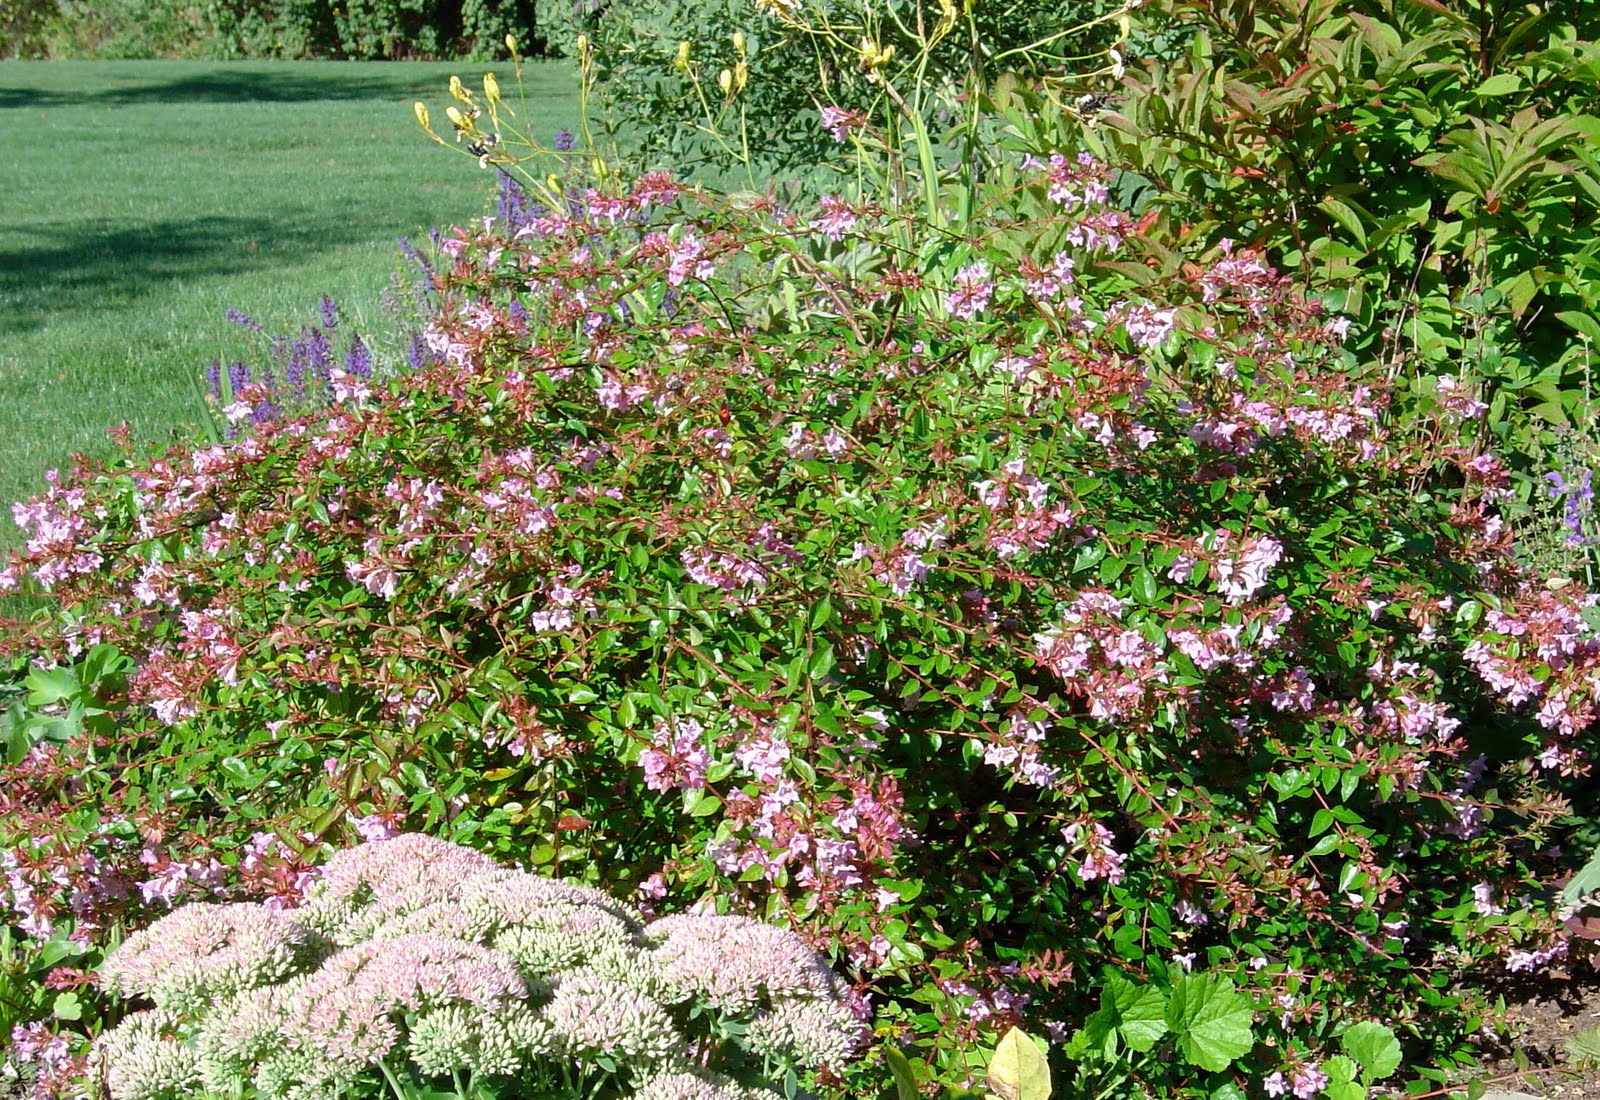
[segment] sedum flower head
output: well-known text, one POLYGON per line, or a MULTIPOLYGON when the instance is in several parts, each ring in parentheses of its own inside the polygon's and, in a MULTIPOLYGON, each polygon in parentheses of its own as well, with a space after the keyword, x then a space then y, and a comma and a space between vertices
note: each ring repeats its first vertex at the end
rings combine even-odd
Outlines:
POLYGON ((840 1002, 829 1000, 784 999, 756 1015, 742 1041, 744 1046, 753 1053, 808 1066, 844 1064, 852 1055, 861 1026, 852 1013, 840 1002))
POLYGON ((504 929, 493 940, 494 947, 515 959, 528 975, 542 975, 586 965, 591 958, 625 952, 636 941, 627 926, 611 914, 602 910, 566 905, 554 905, 526 912, 523 920, 504 929))
POLYGON ((425 1075, 443 1075, 462 1070, 491 1075, 511 1075, 520 1072, 528 1063, 531 1056, 548 1056, 556 1052, 556 1043, 550 1026, 521 1004, 493 1013, 462 1005, 446 1005, 423 1012, 409 1028, 408 1050, 412 1063, 425 1075))
POLYGON ((203 1082, 211 1092, 230 1092, 234 1081, 253 1076, 262 1062, 283 1050, 283 1023, 285 1003, 307 979, 300 977, 280 986, 268 986, 250 990, 217 1005, 216 1010, 199 1024, 194 1044, 201 1057, 203 1082))
POLYGON ((391 917, 373 928, 370 936, 372 940, 390 940, 417 934, 430 934, 477 944, 487 944, 494 927, 493 920, 484 914, 469 911, 454 901, 442 901, 391 917))
POLYGON ((725 1012, 742 1013, 760 1006, 765 998, 810 998, 837 1001, 842 995, 842 985, 814 951, 794 933, 744 916, 680 915, 657 920, 647 927, 647 934, 659 943, 652 956, 674 1001, 700 999, 725 1012))
POLYGON ((775 1095, 764 1090, 746 1090, 722 1079, 693 1072, 678 1071, 659 1074, 648 1081, 632 1096, 630 1100, 767 1100, 775 1095))
POLYGON ((101 975, 106 989, 117 994, 147 996, 162 1008, 193 1010, 244 991, 281 982, 311 966, 319 955, 318 941, 289 917, 259 905, 195 903, 178 910, 130 937, 107 961, 101 975))
POLYGON ((102 1035, 96 1044, 96 1051, 104 1061, 107 1087, 112 1100, 179 1100, 190 1095, 201 1082, 201 1058, 181 1034, 181 1017, 168 1009, 156 1009, 136 1012, 102 1035))
POLYGON ((417 834, 402 834, 389 839, 366 843, 333 855, 308 895, 307 903, 295 916, 304 926, 323 933, 343 947, 369 939, 376 928, 393 919, 458 897, 464 884, 473 877, 498 870, 492 859, 470 849, 417 834))
POLYGON ((631 934, 640 933, 644 920, 640 913, 599 890, 581 885, 566 883, 518 871, 498 870, 490 874, 475 877, 464 884, 458 900, 467 911, 490 918, 500 926, 539 923, 552 907, 584 908, 607 914, 631 934))
POLYGON ((383 1059, 400 1039, 398 1016, 455 1003, 466 1004, 487 1012, 501 1012, 524 1000, 528 991, 513 959, 487 948, 443 937, 419 934, 355 945, 332 956, 285 1004, 289 1046, 313 1052, 321 1059, 320 1079, 334 1079, 365 1068, 383 1059))
POLYGON ((644 994, 613 979, 584 969, 565 974, 542 1015, 564 1053, 584 1061, 603 1054, 643 1062, 665 1062, 683 1053, 685 1043, 665 1009, 644 994))

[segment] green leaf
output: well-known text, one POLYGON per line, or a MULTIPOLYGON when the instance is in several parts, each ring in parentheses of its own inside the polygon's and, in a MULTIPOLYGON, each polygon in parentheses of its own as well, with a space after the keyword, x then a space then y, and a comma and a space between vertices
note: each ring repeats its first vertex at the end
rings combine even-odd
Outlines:
POLYGON ((1474 94, 1481 97, 1490 97, 1511 94, 1521 89, 1522 83, 1521 79, 1517 74, 1509 73, 1502 73, 1490 77, 1483 82, 1474 90, 1474 94))
POLYGON ((1174 983, 1165 1018, 1183 1054, 1192 1063, 1210 1071, 1223 1071, 1254 1046, 1252 1030, 1253 1010, 1249 999, 1238 993, 1230 979, 1213 974, 1183 975, 1174 983))
POLYGON ((1114 977, 1109 979, 1102 995, 1102 1007, 1097 1016, 1105 1013, 1111 1026, 1131 1049, 1147 1053, 1167 1031, 1165 1016, 1167 997, 1161 989, 1153 986, 1141 987, 1124 978, 1114 977))
POLYGON ((79 996, 76 992, 67 991, 57 995, 52 1006, 52 1015, 57 1019, 67 1021, 77 1021, 82 1019, 83 1013, 83 1005, 79 996))
POLYGON ((884 1045, 883 1050, 884 1058, 889 1068, 895 1084, 897 1100, 918 1100, 919 1093, 913 1069, 908 1059, 895 1047, 884 1045))
POLYGON ((1556 317, 1564 322, 1590 342, 1600 346, 1600 325, 1592 315, 1576 311, 1563 311, 1557 313, 1556 317))
POLYGON ((1318 208, 1329 215, 1337 224, 1351 234, 1362 247, 1366 246, 1367 240, 1366 231, 1360 214, 1347 203, 1331 197, 1317 203, 1318 208))
POLYGON ((1597 848, 1585 865, 1569 881, 1560 893, 1560 900, 1564 908, 1572 909, 1578 906, 1581 899, 1588 895, 1600 890, 1600 848, 1597 848))
POLYGON ((1133 582, 1133 591, 1136 599, 1141 603, 1148 604, 1155 602, 1158 590, 1155 578, 1148 568, 1140 567, 1135 574, 1133 582))
POLYGON ((999 1042, 989 1064, 987 1083, 992 1094, 1000 1100, 1048 1100, 1051 1094, 1051 1078, 1047 1061, 1031 1036, 1013 1026, 999 1042))
POLYGON ((46 706, 77 695, 81 692, 81 685, 75 672, 71 668, 34 669, 26 678, 24 686, 29 690, 27 701, 30 706, 46 706))
POLYGON ((576 704, 585 704, 594 702, 599 699, 599 694, 586 686, 575 686, 568 691, 568 702, 576 704))
POLYGON ((1400 1045, 1395 1035, 1387 1026, 1371 1021, 1365 1021, 1353 1025, 1341 1035, 1341 1046, 1363 1069, 1363 1078, 1368 1081, 1376 1081, 1391 1075, 1400 1065, 1402 1054, 1400 1045))

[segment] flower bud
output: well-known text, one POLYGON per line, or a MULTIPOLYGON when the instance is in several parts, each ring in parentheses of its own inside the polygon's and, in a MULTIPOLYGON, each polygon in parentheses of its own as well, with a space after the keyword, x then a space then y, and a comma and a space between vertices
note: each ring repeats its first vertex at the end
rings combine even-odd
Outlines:
POLYGON ((732 36, 732 42, 735 49, 742 59, 746 53, 746 39, 743 31, 736 31, 732 36))
POLYGON ((674 64, 681 69, 686 69, 689 63, 691 46, 689 41, 683 40, 679 43, 674 64))
POLYGON ((483 88, 486 99, 492 104, 500 101, 501 95, 497 80, 493 73, 485 73, 483 79, 483 88))
POLYGON ((737 92, 742 91, 748 82, 749 74, 748 66, 745 61, 741 60, 734 66, 734 90, 737 92))
POLYGON ((446 114, 450 121, 458 128, 465 129, 468 125, 468 119, 453 105, 446 107, 446 114))
POLYGON ((729 69, 725 68, 719 73, 718 80, 718 86, 725 96, 730 95, 732 91, 733 79, 733 74, 729 69))
POLYGON ((414 113, 421 127, 425 130, 430 129, 430 118, 427 106, 421 101, 414 102, 414 113))
POLYGON ((515 58, 517 54, 518 43, 514 35, 508 33, 505 38, 505 44, 511 55, 515 58))
POLYGON ((471 103, 470 97, 464 88, 459 76, 451 75, 449 82, 449 89, 451 96, 463 103, 471 103))

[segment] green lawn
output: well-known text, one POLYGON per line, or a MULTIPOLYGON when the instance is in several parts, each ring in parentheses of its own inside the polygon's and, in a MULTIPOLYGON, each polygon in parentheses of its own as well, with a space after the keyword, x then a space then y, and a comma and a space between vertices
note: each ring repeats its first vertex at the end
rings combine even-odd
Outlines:
MULTIPOLYGON (((140 440, 196 435, 206 419, 198 397, 208 361, 247 353, 248 333, 222 316, 230 306, 253 314, 271 331, 290 331, 315 318, 321 294, 331 294, 362 331, 381 332, 388 320, 379 297, 400 263, 395 239, 484 213, 494 185, 490 174, 422 137, 410 104, 423 97, 441 118, 451 72, 474 84, 482 65, 374 63, 0 62, 0 509, 0 547, 16 544, 8 504, 40 490, 44 469, 64 464, 72 451, 105 452, 107 427, 126 419, 140 440)), ((577 121, 576 79, 568 68, 549 64, 526 72, 534 133, 548 140, 558 127, 577 121)), ((497 73, 510 86, 509 65, 497 73)))

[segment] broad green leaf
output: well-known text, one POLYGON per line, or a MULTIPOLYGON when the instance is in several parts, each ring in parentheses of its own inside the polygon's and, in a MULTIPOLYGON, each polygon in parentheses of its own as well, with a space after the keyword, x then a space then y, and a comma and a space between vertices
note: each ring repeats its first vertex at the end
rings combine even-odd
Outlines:
POLYGON ((1562 905, 1567 909, 1575 908, 1585 896, 1600 891, 1600 848, 1597 848, 1585 865, 1576 873, 1562 890, 1560 897, 1562 905))
POLYGON ((76 695, 82 690, 76 672, 68 668, 49 669, 35 669, 26 677, 25 685, 29 692, 27 701, 30 706, 45 706, 76 695))
POLYGON ((1338 1085, 1347 1084, 1355 1080, 1357 1075, 1357 1065, 1351 1058, 1344 1055, 1338 1055, 1324 1060, 1321 1068, 1328 1078, 1331 1085, 1338 1085))
POLYGON ((1522 85, 1521 78, 1515 73, 1501 73, 1488 78, 1474 90, 1474 95, 1488 97, 1510 94, 1520 90, 1522 85))
POLYGON ((52 1007, 52 1015, 57 1019, 65 1021, 78 1021, 82 1019, 83 1013, 83 1004, 77 992, 67 991, 59 994, 55 997, 52 1007))
POLYGON ((1253 1009, 1248 998, 1237 992, 1231 980, 1216 974, 1183 975, 1174 983, 1165 1018, 1184 1056, 1192 1063, 1208 1070, 1223 1071, 1254 1046, 1254 1037, 1252 1033, 1253 1009))
POLYGON ((1029 1035, 1013 1026, 1000 1041, 989 1064, 987 1083, 992 1095, 1000 1100, 1048 1100, 1051 1094, 1051 1079, 1047 1060, 1029 1035))
POLYGON ((1101 1010, 1094 1015, 1100 1017, 1135 1051, 1148 1052, 1167 1031, 1165 1016, 1167 997, 1162 990, 1153 986, 1139 986, 1125 978, 1111 977, 1102 993, 1101 1010))
POLYGON ((1366 247, 1367 239, 1366 230, 1361 214, 1345 202, 1333 197, 1329 197, 1318 203, 1318 208, 1329 215, 1337 224, 1351 234, 1362 247, 1366 247))
POLYGON ((918 1100, 919 1093, 912 1067, 908 1059, 896 1048, 886 1044, 883 1048, 885 1061, 889 1068, 896 1087, 897 1100, 918 1100))
POLYGON ((1369 1020, 1350 1026, 1341 1037, 1342 1048, 1363 1068, 1362 1078, 1371 1082, 1387 1077, 1399 1067, 1402 1055, 1400 1044, 1392 1031, 1384 1025, 1369 1020))
POLYGON ((1563 311, 1556 314, 1557 318, 1561 320, 1575 330, 1587 340, 1600 346, 1600 323, 1591 315, 1576 311, 1563 311))

